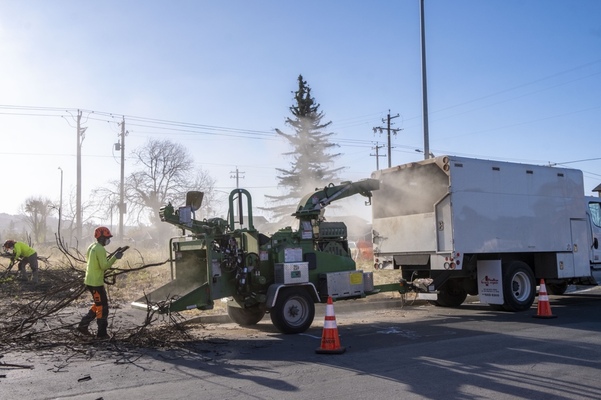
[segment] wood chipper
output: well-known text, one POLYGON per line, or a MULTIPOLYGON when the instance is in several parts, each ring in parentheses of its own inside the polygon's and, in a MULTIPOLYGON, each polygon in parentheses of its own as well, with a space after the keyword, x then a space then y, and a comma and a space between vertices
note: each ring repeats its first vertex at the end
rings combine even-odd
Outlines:
POLYGON ((185 205, 176 209, 171 203, 160 209, 161 220, 182 228, 182 236, 171 238, 169 242, 172 281, 131 304, 137 308, 158 307, 159 312, 164 313, 195 309, 205 310, 213 308, 215 299, 228 298, 227 311, 232 321, 245 326, 257 324, 268 312, 274 325, 282 333, 300 333, 308 329, 313 322, 316 303, 325 303, 330 295, 334 300, 360 298, 383 291, 399 290, 399 284, 373 286, 373 273, 357 270, 349 251, 346 225, 341 222, 326 222, 323 217, 324 208, 334 201, 358 194, 368 197, 366 204, 370 204, 372 191, 379 189, 379 180, 368 179, 331 185, 304 196, 293 215, 299 222, 297 231, 287 227, 270 236, 258 232, 253 225, 251 194, 244 189, 234 189, 229 196, 228 220, 217 218, 195 220, 195 214, 202 202, 202 192, 188 192, 185 205), (244 209, 246 199, 246 214, 244 209))

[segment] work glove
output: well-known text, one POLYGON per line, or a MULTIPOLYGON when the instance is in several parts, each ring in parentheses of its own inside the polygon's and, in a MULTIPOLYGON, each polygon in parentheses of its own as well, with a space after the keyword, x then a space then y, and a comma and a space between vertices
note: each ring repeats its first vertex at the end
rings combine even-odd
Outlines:
POLYGON ((115 256, 116 259, 121 259, 123 255, 123 252, 119 251, 117 252, 116 252, 114 256, 115 256))

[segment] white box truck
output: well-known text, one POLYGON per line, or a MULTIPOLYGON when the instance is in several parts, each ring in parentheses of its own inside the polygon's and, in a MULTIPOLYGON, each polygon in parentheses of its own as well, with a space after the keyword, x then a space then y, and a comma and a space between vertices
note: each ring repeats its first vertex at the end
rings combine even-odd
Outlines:
POLYGON ((463 303, 468 295, 479 295, 480 300, 499 310, 522 311, 530 308, 536 295, 536 285, 544 278, 549 294, 562 294, 569 284, 596 285, 601 272, 601 198, 585 196, 582 172, 578 170, 451 156, 441 156, 373 172, 372 177, 380 181, 380 189, 373 192, 372 205, 374 254, 376 264, 388 259, 393 268, 401 270, 402 278, 420 290, 420 296, 440 306, 456 307, 463 303))

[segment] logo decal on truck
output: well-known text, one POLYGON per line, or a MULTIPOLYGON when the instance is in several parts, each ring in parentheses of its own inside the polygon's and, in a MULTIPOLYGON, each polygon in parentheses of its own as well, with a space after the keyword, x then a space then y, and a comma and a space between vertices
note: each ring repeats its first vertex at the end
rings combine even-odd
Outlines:
POLYGON ((481 283, 485 285, 486 286, 499 284, 499 283, 498 279, 493 278, 489 278, 489 276, 487 275, 482 279, 481 283))

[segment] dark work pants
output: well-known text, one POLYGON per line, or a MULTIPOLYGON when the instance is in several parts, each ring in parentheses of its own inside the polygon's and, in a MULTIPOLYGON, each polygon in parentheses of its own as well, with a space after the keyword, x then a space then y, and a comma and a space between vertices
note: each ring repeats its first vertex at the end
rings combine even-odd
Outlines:
POLYGON ((29 264, 32 270, 32 279, 34 283, 38 283, 38 265, 37 252, 30 256, 22 258, 19 262, 18 267, 19 273, 22 278, 26 279, 26 265, 29 264))
POLYGON ((90 308, 88 312, 82 319, 79 326, 87 328, 94 319, 97 319, 98 329, 97 336, 106 336, 108 323, 107 319, 109 313, 108 298, 106 290, 104 286, 95 287, 91 286, 86 286, 92 295, 94 303, 90 308))

